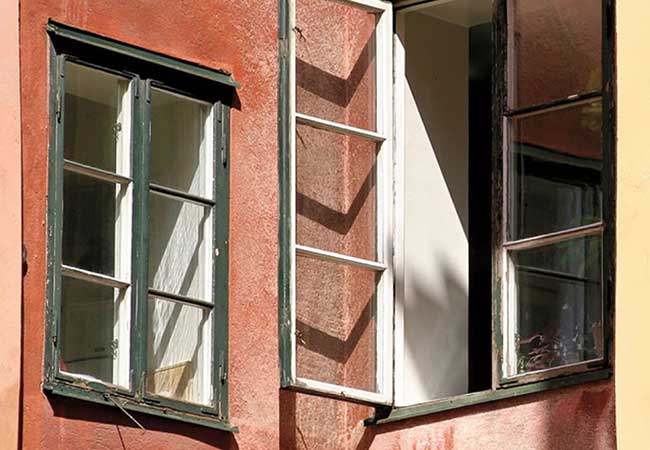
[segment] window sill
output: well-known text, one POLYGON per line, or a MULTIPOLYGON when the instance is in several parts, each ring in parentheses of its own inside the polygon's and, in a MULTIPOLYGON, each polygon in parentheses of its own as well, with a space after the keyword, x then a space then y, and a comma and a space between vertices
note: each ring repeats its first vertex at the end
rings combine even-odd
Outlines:
POLYGON ((43 385, 44 391, 49 394, 82 400, 140 413, 156 416, 207 427, 227 432, 234 433, 238 432, 239 428, 215 416, 214 418, 157 406, 142 402, 137 402, 126 396, 118 394, 106 392, 103 393, 89 388, 58 381, 46 381, 43 385))
POLYGON ((480 404, 517 397, 540 392, 608 379, 613 374, 610 368, 591 371, 532 383, 489 391, 478 392, 410 406, 393 408, 387 415, 379 416, 381 409, 372 417, 365 420, 365 425, 381 425, 424 416, 432 414, 480 404))

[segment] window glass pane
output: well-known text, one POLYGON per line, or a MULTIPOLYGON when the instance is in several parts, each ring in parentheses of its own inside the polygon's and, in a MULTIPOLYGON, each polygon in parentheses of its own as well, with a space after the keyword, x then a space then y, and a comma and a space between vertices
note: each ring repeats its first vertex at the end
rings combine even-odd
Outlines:
POLYGON ((125 218, 120 218, 118 212, 118 206, 127 192, 127 188, 90 177, 65 171, 64 176, 63 234, 62 245, 62 254, 63 264, 107 275, 126 278, 127 274, 120 274, 117 260, 120 250, 129 256, 129 239, 126 235, 123 239, 119 238, 119 222, 125 218))
POLYGON ((61 332, 61 352, 60 371, 88 376, 109 383, 118 384, 118 380, 124 380, 123 385, 128 385, 129 359, 128 317, 119 318, 119 311, 129 310, 120 306, 128 300, 127 290, 120 290, 70 278, 63 276, 62 281, 61 332), (118 323, 121 319, 127 332, 120 337, 118 323), (126 374, 126 381, 119 373, 126 374))
POLYGON ((151 109, 151 182, 203 197, 212 198, 212 145, 213 136, 210 118, 211 105, 186 97, 158 90, 152 88, 151 109))
POLYGON ((115 75, 67 62, 65 68, 64 158, 108 171, 129 175, 130 141, 130 97, 128 93, 129 80, 115 75))
POLYGON ((156 297, 150 297, 148 305, 147 370, 147 389, 150 393, 179 400, 208 405, 213 404, 212 387, 212 376, 213 372, 212 361, 212 318, 209 310, 156 297))
POLYGON ((187 296, 211 302, 212 270, 212 262, 210 252, 212 240, 212 224, 210 208, 150 192, 149 201, 149 283, 152 288, 169 293, 187 296))
POLYGON ((296 306, 297 376, 310 379, 373 392, 377 390, 376 374, 377 362, 376 344, 377 336, 376 309, 376 288, 379 276, 376 272, 339 264, 297 256, 297 297, 296 306))
POLYGON ((520 108, 578 94, 601 89, 602 70, 601 65, 601 0, 576 0, 569 2, 565 0, 509 0, 508 5, 509 43, 509 103, 511 108, 520 108))
POLYGON ((298 112, 365 129, 376 130, 376 44, 375 29, 378 18, 377 14, 348 3, 329 0, 297 0, 296 5, 296 56, 297 108, 298 112))
POLYGON ((326 250, 371 260, 375 260, 377 256, 376 239, 377 190, 376 183, 377 144, 366 140, 317 129, 304 125, 297 125, 296 130, 297 185, 296 192, 297 226, 297 243, 326 250))
POLYGON ((517 304, 517 372, 520 373, 545 369, 600 358, 603 354, 602 294, 601 275, 601 236, 593 236, 574 239, 536 249, 511 252, 516 286, 517 304))
POLYGON ((513 119, 510 123, 510 169, 509 192, 510 214, 509 219, 510 239, 517 239, 559 231, 598 222, 602 216, 601 170, 603 157, 601 125, 602 119, 601 100, 513 119))

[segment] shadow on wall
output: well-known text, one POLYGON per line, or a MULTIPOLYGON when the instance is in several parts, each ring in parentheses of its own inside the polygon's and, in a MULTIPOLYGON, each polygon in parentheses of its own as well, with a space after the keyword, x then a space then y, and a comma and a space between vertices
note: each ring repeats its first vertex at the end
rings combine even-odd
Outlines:
POLYGON ((299 393, 287 390, 279 390, 280 412, 279 435, 279 450, 369 450, 372 444, 377 431, 376 427, 366 427, 362 421, 374 414, 374 409, 370 407, 313 395, 299 393))
POLYGON ((69 419, 81 422, 92 422, 97 424, 87 436, 81 435, 75 435, 77 448, 107 448, 125 450, 139 450, 143 448, 162 448, 170 435, 183 436, 196 442, 208 445, 213 449, 226 450, 240 450, 234 434, 200 426, 133 412, 128 412, 143 426, 144 430, 140 429, 129 417, 117 408, 102 406, 75 399, 48 395, 48 399, 55 417, 69 419))

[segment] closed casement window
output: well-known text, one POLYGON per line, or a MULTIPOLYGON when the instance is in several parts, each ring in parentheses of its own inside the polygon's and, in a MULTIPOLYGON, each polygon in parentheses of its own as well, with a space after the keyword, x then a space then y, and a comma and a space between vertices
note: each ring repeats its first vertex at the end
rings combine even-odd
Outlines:
POLYGON ((224 100, 234 84, 230 77, 51 23, 50 30, 54 46, 51 60, 52 138, 50 151, 49 244, 49 286, 46 390, 110 404, 121 408, 152 412, 228 429, 227 412, 228 151, 229 108, 224 100))
POLYGON ((613 156, 611 6, 608 0, 476 1, 287 0, 283 4, 280 119, 282 197, 280 299, 282 383, 287 388, 377 405, 385 421, 609 376, 611 332, 613 175, 610 169, 613 156))

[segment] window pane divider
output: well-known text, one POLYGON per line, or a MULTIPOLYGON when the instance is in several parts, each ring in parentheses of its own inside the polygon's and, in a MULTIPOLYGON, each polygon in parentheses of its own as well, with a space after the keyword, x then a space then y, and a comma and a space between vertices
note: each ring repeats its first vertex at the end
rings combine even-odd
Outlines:
POLYGON ((387 140, 385 136, 376 132, 350 126, 327 120, 300 113, 295 113, 296 122, 298 123, 311 126, 323 130, 345 135, 358 137, 381 143, 387 140))
POLYGON ((339 263, 347 265, 359 267, 364 269, 376 271, 383 271, 387 269, 387 265, 380 263, 360 258, 340 254, 307 246, 297 244, 295 247, 296 253, 299 255, 311 257, 317 259, 339 263))
POLYGON ((579 105, 589 103, 602 97, 601 90, 580 94, 576 94, 546 103, 533 105, 527 107, 509 110, 504 114, 507 117, 517 116, 519 118, 526 117, 579 105))
POLYGON ((187 193, 183 191, 152 183, 149 183, 149 187, 152 191, 156 193, 172 199, 179 200, 179 199, 184 200, 188 202, 196 204, 200 206, 211 207, 215 205, 215 201, 195 195, 187 193))
POLYGON ((80 280, 120 289, 124 289, 129 287, 130 283, 118 279, 107 275, 104 275, 81 269, 65 265, 62 265, 62 275, 80 280))
POLYGON ((513 241, 505 242, 502 246, 507 250, 520 250, 531 249, 564 241, 570 239, 600 234, 604 231, 604 226, 603 222, 596 223, 570 229, 522 239, 513 241))
POLYGON ((204 300, 199 299, 192 297, 182 295, 169 293, 155 289, 149 288, 148 292, 150 297, 159 297, 164 299, 176 301, 190 305, 211 309, 214 308, 214 304, 204 300))
POLYGON ((132 178, 114 173, 112 172, 100 169, 76 162, 68 160, 64 160, 64 169, 71 172, 91 177, 105 181, 118 184, 127 185, 132 182, 132 178))

